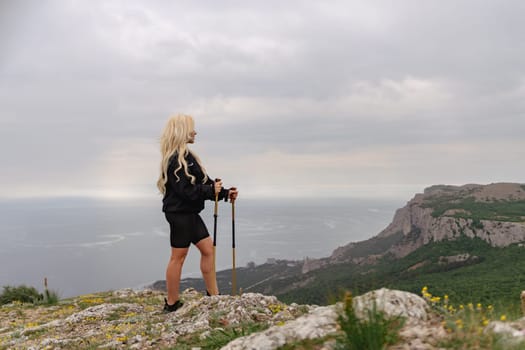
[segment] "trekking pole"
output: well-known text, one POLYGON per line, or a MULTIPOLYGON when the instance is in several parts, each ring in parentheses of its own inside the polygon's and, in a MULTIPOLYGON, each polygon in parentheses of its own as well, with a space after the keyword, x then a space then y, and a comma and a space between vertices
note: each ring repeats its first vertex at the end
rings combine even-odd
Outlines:
MULTIPOLYGON (((236 272, 235 268, 236 266, 235 255, 235 199, 231 198, 232 210, 232 295, 236 295, 236 272)), ((236 188, 232 186, 231 190, 236 190, 236 188)))
MULTIPOLYGON (((218 207, 218 194, 215 190, 214 186, 215 196, 214 216, 214 220, 213 241, 213 273, 215 281, 216 281, 216 249, 217 231, 217 227, 218 207)), ((216 178, 215 181, 216 182, 220 181, 220 179, 216 178)))

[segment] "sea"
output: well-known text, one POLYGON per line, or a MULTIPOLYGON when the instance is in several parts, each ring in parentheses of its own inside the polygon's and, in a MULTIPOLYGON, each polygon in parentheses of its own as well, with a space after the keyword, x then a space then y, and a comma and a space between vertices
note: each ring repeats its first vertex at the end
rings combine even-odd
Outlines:
MULTIPOLYGON (((48 288, 64 298, 97 292, 127 288, 140 288, 165 278, 165 269, 170 255, 169 228, 162 212, 159 198, 145 199, 107 200, 84 198, 37 198, 37 199, 0 200, 0 286, 28 285, 43 291, 44 278, 48 280, 48 288)), ((271 259, 299 260, 329 256, 337 247, 369 238, 377 234, 391 222, 396 209, 404 205, 404 201, 392 199, 357 199, 353 198, 319 199, 240 199, 235 204, 235 255, 237 268, 249 263, 262 264, 271 259)), ((230 203, 220 202, 218 216, 216 270, 230 269, 232 265, 232 208, 230 203)), ((183 268, 183 277, 200 277, 199 262, 200 256, 196 247, 191 247, 183 268)), ((201 215, 213 237, 213 204, 210 200, 201 215)))

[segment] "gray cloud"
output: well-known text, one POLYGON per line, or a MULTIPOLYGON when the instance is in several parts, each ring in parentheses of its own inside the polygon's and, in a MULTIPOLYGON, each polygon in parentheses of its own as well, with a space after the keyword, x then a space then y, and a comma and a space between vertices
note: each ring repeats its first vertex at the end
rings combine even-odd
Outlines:
POLYGON ((525 6, 521 1, 395 1, 266 2, 222 1, 157 1, 145 3, 138 1, 3 1, 0 5, 0 160, 5 166, 0 175, 0 192, 3 196, 48 194, 127 195, 154 193, 158 158, 157 139, 168 115, 180 111, 195 114, 199 141, 195 146, 212 174, 225 173, 249 195, 260 195, 271 190, 285 194, 313 194, 309 188, 336 188, 333 193, 353 194, 360 188, 400 188, 404 197, 406 189, 434 183, 522 181, 525 120, 525 70, 522 14, 525 6))

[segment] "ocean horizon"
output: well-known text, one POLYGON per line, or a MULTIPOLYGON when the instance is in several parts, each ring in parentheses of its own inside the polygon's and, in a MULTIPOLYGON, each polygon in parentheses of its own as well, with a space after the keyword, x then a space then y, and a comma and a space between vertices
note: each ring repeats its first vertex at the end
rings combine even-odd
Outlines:
MULTIPOLYGON (((165 270, 170 254, 168 225, 161 210, 160 198, 133 200, 104 200, 84 198, 39 198, 39 199, 0 200, 0 286, 25 284, 43 291, 43 279, 48 278, 49 288, 64 298, 101 291, 140 287, 165 278, 165 270)), ((262 199, 240 198, 235 206, 236 236, 236 267, 242 267, 251 262, 259 265, 270 259, 302 260, 307 257, 319 258, 328 256, 339 246, 369 238, 377 234, 391 222, 396 209, 404 205, 405 201, 390 199, 360 199, 350 198, 318 199, 262 199)), ((230 269, 232 263, 231 204, 221 202, 219 208, 217 243, 217 270, 230 269)), ((183 278, 200 276, 198 250, 192 246, 183 267, 183 278)), ((213 237, 213 202, 209 201, 201 215, 213 237)))

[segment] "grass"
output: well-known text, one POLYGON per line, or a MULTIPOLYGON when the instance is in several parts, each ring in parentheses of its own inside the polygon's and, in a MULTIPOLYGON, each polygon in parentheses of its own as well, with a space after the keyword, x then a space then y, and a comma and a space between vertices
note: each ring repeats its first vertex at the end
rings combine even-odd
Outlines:
POLYGON ((431 305, 432 309, 443 317, 442 324, 449 336, 440 342, 439 346, 447 349, 462 350, 525 350, 525 342, 512 342, 498 334, 486 331, 486 327, 493 321, 508 321, 517 319, 522 317, 516 309, 511 310, 503 306, 483 305, 482 303, 452 304, 448 295, 438 296, 434 296, 428 292, 428 287, 424 286, 421 292, 424 299, 431 305))
POLYGON ((383 350, 386 345, 391 345, 396 343, 400 340, 398 334, 404 323, 403 317, 387 317, 385 313, 377 309, 374 302, 372 309, 367 310, 366 316, 363 320, 358 318, 353 307, 352 293, 348 292, 344 301, 344 311, 338 316, 338 322, 343 332, 342 336, 338 338, 336 345, 336 349, 341 350, 360 350, 364 349, 373 350, 383 350))
POLYGON ((441 196, 427 200, 422 207, 433 208, 432 217, 441 217, 447 210, 454 209, 464 210, 451 215, 460 218, 479 220, 506 221, 515 222, 520 222, 524 221, 525 214, 525 200, 494 200, 489 202, 481 201, 476 201, 474 197, 460 198, 449 196, 441 196))
POLYGON ((193 348, 200 348, 203 350, 213 350, 218 349, 227 344, 231 341, 237 338, 249 335, 249 334, 262 331, 268 328, 267 323, 246 323, 238 325, 225 327, 226 328, 217 328, 212 330, 206 336, 202 337, 203 334, 193 334, 177 339, 177 346, 168 348, 168 350, 190 350, 193 348))

